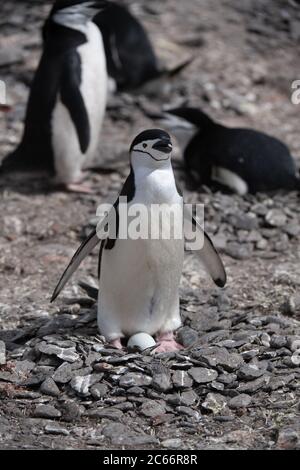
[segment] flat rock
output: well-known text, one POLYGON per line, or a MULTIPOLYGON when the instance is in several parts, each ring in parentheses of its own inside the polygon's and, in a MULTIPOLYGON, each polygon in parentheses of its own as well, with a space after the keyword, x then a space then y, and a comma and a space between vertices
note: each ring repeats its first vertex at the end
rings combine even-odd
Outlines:
POLYGON ((50 396, 54 396, 55 397, 60 395, 60 391, 55 382, 51 377, 47 377, 41 385, 40 390, 43 393, 50 396))
POLYGON ((228 352, 226 348, 218 347, 212 347, 207 348, 198 350, 193 353, 193 357, 204 362, 211 367, 215 367, 220 366, 225 370, 229 372, 232 372, 238 369, 244 362, 243 358, 238 353, 232 353, 228 352))
POLYGON ((271 226, 274 227, 281 227, 285 225, 287 220, 287 218, 285 214, 279 209, 270 209, 272 210, 268 211, 265 217, 266 222, 271 226))
POLYGON ((254 393, 260 389, 265 385, 268 384, 270 379, 269 376, 264 375, 264 376, 258 378, 254 380, 244 383, 240 383, 237 388, 237 391, 241 393, 251 394, 254 393))
POLYGON ((161 446, 167 449, 181 449, 183 444, 183 442, 181 439, 177 438, 169 438, 162 441, 161 442, 161 446))
POLYGON ((287 344, 287 340, 286 336, 278 335, 273 335, 270 340, 270 347, 275 349, 279 349, 286 346, 287 344))
POLYGON ((68 436, 70 433, 70 431, 63 427, 55 423, 50 423, 46 425, 44 429, 47 434, 60 435, 68 436))
POLYGON ((250 381, 262 376, 264 374, 264 370, 259 369, 255 364, 246 364, 239 369, 237 373, 238 378, 242 380, 250 381))
POLYGON ((242 393, 230 399, 228 403, 229 408, 233 409, 244 408, 250 405, 250 404, 252 400, 250 396, 246 394, 242 393))
POLYGON ((177 406, 176 409, 176 411, 180 414, 187 416, 195 420, 195 421, 199 421, 201 419, 201 415, 198 411, 186 406, 177 406))
POLYGON ((188 326, 183 326, 179 331, 177 335, 177 339, 179 343, 183 345, 185 348, 191 346, 197 342, 199 338, 199 335, 197 331, 193 329, 188 326))
POLYGON ((74 377, 73 377, 70 383, 71 388, 79 395, 84 397, 90 395, 90 387, 101 380, 103 376, 103 373, 96 373, 92 374, 82 376, 78 375, 74 377))
POLYGON ((154 400, 146 400, 142 405, 139 410, 142 415, 152 418, 165 414, 166 410, 164 404, 161 402, 154 400))
POLYGON ((107 385, 102 383, 96 383, 90 387, 90 392, 93 398, 98 399, 102 398, 106 396, 107 396, 108 392, 109 389, 107 385))
POLYGON ((40 405, 37 405, 33 413, 33 417, 54 419, 62 417, 62 413, 53 406, 51 405, 38 404, 40 405))
POLYGON ((141 386, 146 386, 150 385, 152 381, 152 377, 149 376, 144 374, 132 372, 128 372, 130 373, 125 374, 120 378, 119 385, 120 387, 124 387, 141 386))
POLYGON ((123 415, 123 413, 121 410, 111 407, 106 407, 108 408, 97 409, 93 409, 86 412, 86 416, 90 417, 91 418, 106 418, 115 421, 119 421, 123 415))
POLYGON ((227 401, 226 400, 221 394, 215 393, 208 393, 204 401, 202 402, 201 407, 208 411, 212 412, 214 414, 218 414, 222 412, 223 412, 227 405, 227 401))
POLYGON ((60 409, 62 412, 63 420, 69 422, 73 422, 78 420, 84 412, 85 410, 83 406, 79 404, 72 400, 65 400, 64 402, 60 403, 60 409))
POLYGON ((193 381, 189 374, 184 370, 177 370, 172 373, 172 380, 174 387, 180 390, 188 388, 191 388, 193 384, 193 381))
POLYGON ((160 364, 156 365, 155 364, 155 368, 152 367, 152 382, 151 384, 154 389, 161 392, 165 392, 171 389, 172 387, 170 372, 168 368, 160 364))
POLYGON ((4 342, 0 340, 0 366, 6 364, 6 346, 4 342))
POLYGON ((290 450, 299 449, 300 438, 300 434, 298 430, 291 428, 286 427, 288 428, 283 428, 278 431, 276 446, 277 449, 286 450, 290 450))
POLYGON ((79 359, 79 355, 76 352, 75 347, 67 348, 62 348, 58 346, 51 344, 47 343, 43 341, 37 345, 37 350, 44 354, 51 355, 53 355, 64 361, 71 363, 73 363, 79 359))
POLYGON ((197 384, 202 384, 211 382, 217 378, 218 374, 215 370, 210 369, 201 367, 192 367, 188 372, 197 384))
POLYGON ((105 426, 102 431, 104 436, 109 439, 111 444, 117 446, 127 446, 137 447, 143 445, 152 444, 156 444, 159 442, 155 436, 148 435, 141 431, 137 432, 132 430, 127 426, 123 424, 118 422, 119 423, 111 423, 105 426))

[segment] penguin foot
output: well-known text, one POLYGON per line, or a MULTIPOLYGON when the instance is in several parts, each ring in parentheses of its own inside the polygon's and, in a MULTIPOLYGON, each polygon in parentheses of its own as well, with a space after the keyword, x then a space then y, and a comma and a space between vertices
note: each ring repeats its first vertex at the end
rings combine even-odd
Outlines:
POLYGON ((168 352, 177 351, 183 349, 183 346, 177 342, 176 341, 173 332, 165 332, 167 333, 160 334, 157 338, 158 346, 154 349, 153 353, 168 352))
POLYGON ((70 183, 65 185, 65 189, 70 192, 80 193, 87 194, 93 194, 95 193, 93 189, 90 186, 83 183, 70 183))
POLYGON ((117 349, 123 349, 123 346, 122 346, 120 338, 117 338, 113 340, 109 343, 110 345, 111 346, 117 349))

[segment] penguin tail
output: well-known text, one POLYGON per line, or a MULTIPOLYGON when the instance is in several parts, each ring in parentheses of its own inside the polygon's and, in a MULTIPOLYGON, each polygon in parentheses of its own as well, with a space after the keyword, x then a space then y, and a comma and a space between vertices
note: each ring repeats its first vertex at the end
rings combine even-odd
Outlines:
POLYGON ((92 286, 89 284, 83 281, 79 281, 78 283, 81 288, 86 292, 89 297, 95 300, 97 300, 98 296, 98 290, 96 287, 92 286))
POLYGON ((177 117, 186 121, 195 126, 200 130, 203 130, 216 124, 215 123, 212 118, 203 111, 197 108, 189 107, 178 107, 174 108, 165 110, 166 113, 173 115, 177 117))
POLYGON ((165 69, 161 71, 161 75, 168 76, 166 77, 172 78, 176 76, 180 73, 195 60, 195 56, 192 56, 188 58, 175 66, 169 69, 165 69))

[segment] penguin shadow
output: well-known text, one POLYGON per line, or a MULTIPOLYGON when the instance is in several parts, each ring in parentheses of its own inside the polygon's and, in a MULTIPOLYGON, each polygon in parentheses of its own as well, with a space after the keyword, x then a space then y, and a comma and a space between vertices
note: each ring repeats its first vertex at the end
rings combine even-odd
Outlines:
POLYGON ((9 191, 21 194, 26 196, 37 195, 46 195, 54 191, 54 189, 51 185, 48 178, 46 176, 40 177, 36 177, 32 175, 28 176, 28 175, 25 176, 17 174, 19 175, 0 175, 0 193, 4 193, 5 191, 9 191))
MULTIPOLYGON (((79 196, 85 195, 83 194, 85 193, 68 191, 63 184, 54 183, 49 175, 45 174, 30 173, 23 173, 5 174, 0 172, 0 194, 2 194, 6 191, 10 191, 16 193, 26 196, 41 195, 48 195, 60 192, 64 192, 67 194, 75 194, 79 196)), ((97 166, 97 165, 87 169, 84 173, 84 177, 83 181, 87 183, 91 183, 92 194, 101 195, 101 193, 97 179, 97 175, 107 176, 113 173, 118 173, 122 175, 129 164, 119 161, 115 164, 112 163, 105 166, 97 166)))

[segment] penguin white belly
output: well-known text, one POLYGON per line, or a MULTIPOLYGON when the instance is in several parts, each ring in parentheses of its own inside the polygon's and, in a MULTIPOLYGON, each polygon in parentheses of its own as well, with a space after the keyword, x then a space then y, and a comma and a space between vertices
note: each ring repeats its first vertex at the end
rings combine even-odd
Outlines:
POLYGON ((94 156, 99 142, 100 134, 104 117, 106 105, 108 88, 108 79, 107 74, 105 53, 103 43, 102 36, 98 28, 94 23, 90 22, 88 26, 88 43, 81 46, 78 50, 81 57, 82 69, 82 83, 80 89, 87 109, 91 131, 91 138, 86 157, 85 164, 90 163, 94 156))
MULTIPOLYGON (((184 248, 184 239, 176 236, 171 224, 167 223, 165 228, 171 235, 168 240, 163 238, 157 239, 117 239, 113 248, 103 250, 101 266, 98 306, 98 324, 100 332, 109 340, 124 336, 129 336, 138 332, 144 332, 152 335, 159 332, 172 331, 178 328, 181 324, 179 308, 179 284, 183 266, 184 248)), ((128 205, 139 203, 147 207, 149 212, 150 204, 175 204, 175 216, 182 217, 182 199, 178 194, 175 186, 173 174, 169 179, 168 173, 157 170, 144 181, 141 181, 133 199, 128 205)))
POLYGON ((81 179, 81 170, 91 162, 95 154, 99 142, 100 134, 106 106, 107 88, 107 80, 106 63, 102 37, 100 32, 95 24, 89 22, 87 26, 87 42, 80 46, 77 50, 80 56, 81 66, 81 79, 80 90, 88 116, 90 131, 90 139, 86 152, 82 153, 80 147, 78 136, 73 122, 68 109, 62 102, 59 95, 53 112, 52 121, 52 142, 56 174, 57 180, 65 183, 76 182, 81 179))
POLYGON ((181 325, 179 310, 179 295, 178 290, 182 269, 184 250, 182 240, 118 240, 112 250, 103 250, 99 291, 98 322, 100 332, 109 340, 124 336, 129 336, 138 332, 145 332, 152 335, 158 332, 173 331, 181 325))

